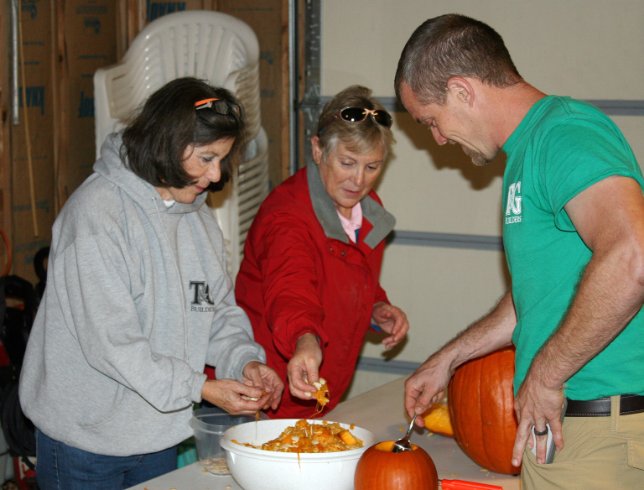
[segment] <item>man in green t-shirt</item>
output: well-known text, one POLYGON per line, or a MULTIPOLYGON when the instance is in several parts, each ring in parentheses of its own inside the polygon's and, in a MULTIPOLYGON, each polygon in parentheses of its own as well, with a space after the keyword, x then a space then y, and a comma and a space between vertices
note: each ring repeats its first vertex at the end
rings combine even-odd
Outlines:
POLYGON ((523 490, 566 488, 603 489, 644 489, 644 250, 644 178, 629 145, 616 125, 595 107, 569 98, 547 95, 521 78, 499 34, 486 24, 464 16, 451 14, 429 19, 415 30, 401 54, 395 80, 396 93, 407 110, 420 123, 428 126, 437 144, 458 143, 477 166, 487 164, 502 150, 507 156, 503 185, 503 242, 513 285, 492 310, 427 359, 405 383, 405 405, 409 414, 422 413, 443 394, 455 368, 465 362, 513 343, 516 348, 515 400, 518 428, 512 458, 513 465, 521 466, 523 490), (558 452, 546 461, 546 446, 551 437, 558 452))

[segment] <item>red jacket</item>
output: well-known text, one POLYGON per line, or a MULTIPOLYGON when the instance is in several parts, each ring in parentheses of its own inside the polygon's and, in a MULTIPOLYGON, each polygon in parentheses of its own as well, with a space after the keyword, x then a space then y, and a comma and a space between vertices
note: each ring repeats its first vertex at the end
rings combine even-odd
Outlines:
POLYGON ((285 382, 285 390, 279 409, 268 416, 286 418, 310 418, 315 416, 315 401, 304 401, 291 396, 286 379, 288 362, 294 352, 296 341, 303 333, 313 332, 321 339, 324 357, 319 375, 326 379, 330 390, 330 401, 325 411, 332 409, 349 387, 371 318, 373 304, 389 300, 378 282, 384 249, 384 240, 393 228, 395 220, 381 205, 379 198, 373 191, 362 200, 363 220, 357 245, 350 241, 343 230, 335 206, 323 187, 316 165, 309 165, 277 187, 263 203, 250 229, 245 244, 244 257, 236 282, 236 300, 250 318, 256 339, 266 350, 268 365, 275 369, 285 382))

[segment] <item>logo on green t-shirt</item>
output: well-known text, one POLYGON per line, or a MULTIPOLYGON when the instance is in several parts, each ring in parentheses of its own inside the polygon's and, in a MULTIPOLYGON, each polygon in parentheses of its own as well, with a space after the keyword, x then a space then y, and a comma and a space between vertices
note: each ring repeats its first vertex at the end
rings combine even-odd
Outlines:
POLYGON ((508 190, 507 201, 505 213, 505 224, 521 223, 522 219, 521 212, 522 212, 521 203, 521 181, 518 181, 509 185, 508 190))

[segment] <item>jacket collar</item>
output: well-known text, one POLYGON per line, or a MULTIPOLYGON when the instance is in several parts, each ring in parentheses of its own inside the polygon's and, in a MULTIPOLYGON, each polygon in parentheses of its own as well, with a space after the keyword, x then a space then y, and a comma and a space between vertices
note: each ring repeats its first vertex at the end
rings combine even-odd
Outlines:
MULTIPOLYGON (((314 163, 308 163, 307 168, 307 178, 310 197, 315 214, 327 237, 338 240, 346 244, 350 242, 342 226, 335 206, 325 189, 320 176, 318 166, 314 163)), ((393 229, 395 224, 395 217, 383 208, 370 194, 361 200, 363 220, 368 220, 373 226, 366 236, 361 240, 373 250, 393 229)))

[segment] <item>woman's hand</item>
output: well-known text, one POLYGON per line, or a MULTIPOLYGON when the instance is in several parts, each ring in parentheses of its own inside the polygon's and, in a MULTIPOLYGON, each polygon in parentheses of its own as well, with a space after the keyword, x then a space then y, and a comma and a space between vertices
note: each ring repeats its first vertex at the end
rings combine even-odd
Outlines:
POLYGON ((372 321, 386 333, 390 334, 381 341, 386 350, 389 350, 401 342, 405 337, 409 329, 409 324, 405 313, 398 307, 383 302, 379 302, 374 305, 372 312, 372 321))
POLYGON ((276 372, 271 368, 264 364, 257 361, 251 361, 244 367, 243 372, 245 379, 245 384, 252 386, 261 388, 262 392, 268 395, 265 406, 261 407, 264 409, 272 408, 274 411, 278 407, 282 394, 284 388, 284 384, 276 372))
POLYGON ((202 398, 215 405, 234 415, 250 415, 270 405, 269 400, 272 400, 272 393, 264 391, 261 387, 254 386, 231 379, 219 379, 217 380, 207 380, 202 387, 202 398))
POLYGON ((299 338, 297 342, 295 351, 287 367, 287 372, 289 383, 289 388, 292 395, 298 398, 305 400, 311 399, 312 395, 316 390, 312 383, 319 380, 319 367, 323 358, 322 350, 319 343, 317 336, 311 333, 306 333, 299 338))

